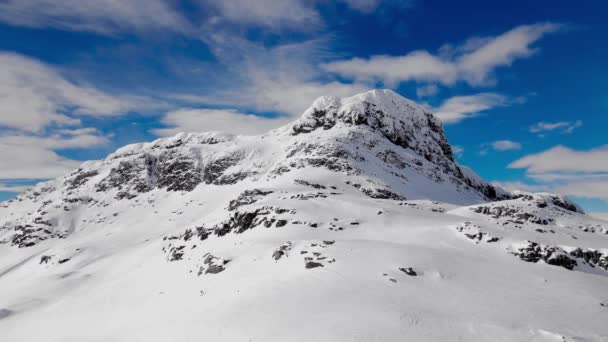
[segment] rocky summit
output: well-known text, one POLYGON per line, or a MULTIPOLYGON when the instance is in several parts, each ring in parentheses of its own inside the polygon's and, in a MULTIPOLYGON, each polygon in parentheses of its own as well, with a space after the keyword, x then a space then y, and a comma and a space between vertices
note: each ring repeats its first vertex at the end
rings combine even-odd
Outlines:
POLYGON ((402 341, 608 341, 608 222, 589 217, 575 204, 557 194, 510 193, 494 186, 456 162, 440 121, 423 107, 389 90, 375 90, 347 98, 321 97, 293 123, 259 136, 235 136, 217 132, 179 134, 173 137, 123 147, 103 160, 86 162, 70 174, 41 184, 0 205, 0 334, 2 341, 402 341))

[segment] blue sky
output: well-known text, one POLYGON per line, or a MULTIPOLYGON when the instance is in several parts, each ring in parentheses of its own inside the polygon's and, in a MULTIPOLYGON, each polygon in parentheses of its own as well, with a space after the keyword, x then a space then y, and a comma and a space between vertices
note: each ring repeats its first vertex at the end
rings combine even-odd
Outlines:
POLYGON ((253 135, 295 119, 318 95, 347 96, 373 88, 390 88, 430 108, 444 121, 449 140, 456 147, 458 160, 488 179, 511 189, 556 192, 570 196, 591 212, 608 212, 608 143, 604 132, 608 122, 608 96, 604 82, 608 78, 607 9, 606 1, 586 1, 584 6, 567 0, 541 1, 323 0, 183 0, 94 0, 0 0, 0 158, 0 199, 9 198, 28 185, 69 172, 83 160, 101 158, 124 144, 155 139, 182 131, 223 130, 253 135))

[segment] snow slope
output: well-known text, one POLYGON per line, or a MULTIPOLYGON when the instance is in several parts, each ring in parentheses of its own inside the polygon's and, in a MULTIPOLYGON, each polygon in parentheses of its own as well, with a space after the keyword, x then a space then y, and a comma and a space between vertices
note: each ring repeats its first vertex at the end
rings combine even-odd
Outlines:
POLYGON ((344 99, 325 97, 318 99, 296 122, 260 136, 234 136, 218 133, 182 134, 153 142, 126 146, 101 161, 86 162, 72 174, 41 184, 12 201, 0 203, 0 335, 3 341, 306 341, 608 341, 608 222, 590 218, 566 199, 550 194, 505 193, 456 163, 439 121, 416 104, 388 90, 376 90, 344 99))

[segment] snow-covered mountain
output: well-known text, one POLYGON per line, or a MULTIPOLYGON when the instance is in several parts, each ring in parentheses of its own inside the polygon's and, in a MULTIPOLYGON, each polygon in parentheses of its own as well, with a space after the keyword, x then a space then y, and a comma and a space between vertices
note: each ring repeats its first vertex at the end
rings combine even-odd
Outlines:
POLYGON ((343 99, 320 97, 296 122, 259 136, 234 136, 218 133, 182 134, 153 142, 125 146, 103 160, 87 162, 71 174, 36 186, 13 200, 0 204, 0 335, 3 341, 307 341, 313 339, 320 341, 607 341, 608 333, 608 222, 591 218, 569 200, 553 194, 506 193, 455 162, 440 121, 418 105, 389 90, 376 90, 343 99))

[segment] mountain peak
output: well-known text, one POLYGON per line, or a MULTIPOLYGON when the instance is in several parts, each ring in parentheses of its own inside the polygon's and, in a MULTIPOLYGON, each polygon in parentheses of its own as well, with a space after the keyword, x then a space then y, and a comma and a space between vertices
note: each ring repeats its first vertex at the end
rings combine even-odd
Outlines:
POLYGON ((292 126, 293 134, 309 133, 319 128, 330 129, 336 126, 360 126, 379 133, 395 144, 415 151, 430 161, 445 159, 453 162, 454 160, 451 148, 444 133, 441 121, 421 106, 391 90, 384 89, 380 90, 373 90, 345 98, 324 96, 317 99, 292 126))
POLYGON ((370 117, 372 119, 377 118, 377 114, 382 112, 383 116, 395 120, 410 120, 416 117, 425 119, 428 115, 432 116, 435 122, 440 125, 439 120, 435 118, 422 107, 413 101, 408 99, 389 89, 375 89, 344 98, 340 98, 333 96, 322 96, 315 100, 311 106, 303 113, 301 120, 307 120, 318 118, 321 112, 331 116, 335 113, 341 113, 343 114, 333 118, 347 122, 361 122, 370 117))

